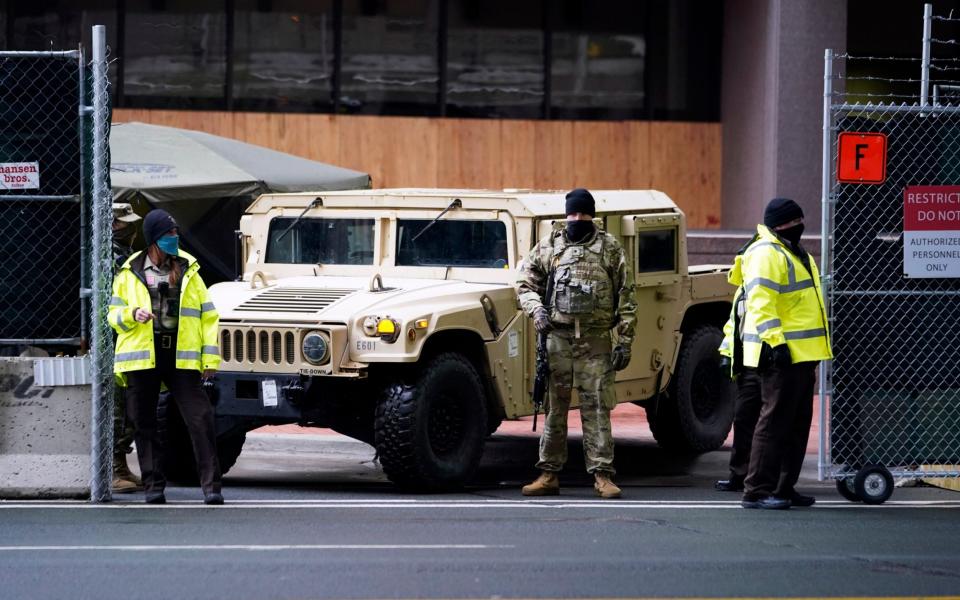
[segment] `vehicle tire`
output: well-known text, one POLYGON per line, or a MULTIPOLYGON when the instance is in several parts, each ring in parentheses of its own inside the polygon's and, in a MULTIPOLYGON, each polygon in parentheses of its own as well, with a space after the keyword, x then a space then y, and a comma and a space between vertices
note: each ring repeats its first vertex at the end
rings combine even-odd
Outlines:
POLYGON ((714 325, 701 325, 683 336, 676 366, 666 393, 661 395, 656 405, 648 408, 648 420, 655 438, 661 447, 681 451, 706 452, 718 449, 727 438, 733 422, 736 394, 736 384, 720 369, 718 349, 723 339, 722 331, 714 325))
POLYGON ((843 498, 851 502, 860 502, 861 500, 854 487, 854 477, 845 477, 836 480, 836 484, 837 490, 843 498))
MULTIPOLYGON (((168 481, 189 485, 197 485, 199 481, 196 463, 189 434, 177 407, 173 402, 161 400, 158 410, 158 427, 161 433, 161 441, 165 445, 163 460, 165 477, 168 481)), ((245 432, 240 432, 218 437, 216 444, 221 474, 225 474, 235 465, 245 442, 245 432)))
POLYGON ((431 492, 458 488, 472 477, 480 461, 488 426, 485 394, 477 371, 469 361, 459 354, 445 353, 434 357, 421 369, 411 374, 412 380, 397 379, 387 386, 377 406, 374 431, 375 445, 380 462, 388 478, 400 487, 417 491, 431 492))
POLYGON ((894 481, 892 475, 885 467, 877 465, 867 465, 858 471, 854 481, 854 488, 859 498, 866 504, 881 504, 890 498, 894 489, 894 481))

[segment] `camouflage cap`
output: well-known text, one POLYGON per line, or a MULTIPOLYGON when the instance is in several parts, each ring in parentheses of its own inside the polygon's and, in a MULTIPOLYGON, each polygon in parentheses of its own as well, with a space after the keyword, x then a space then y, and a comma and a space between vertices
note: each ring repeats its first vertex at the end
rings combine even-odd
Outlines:
POLYGON ((127 223, 135 223, 141 220, 141 217, 135 213, 130 203, 112 203, 113 219, 127 223))

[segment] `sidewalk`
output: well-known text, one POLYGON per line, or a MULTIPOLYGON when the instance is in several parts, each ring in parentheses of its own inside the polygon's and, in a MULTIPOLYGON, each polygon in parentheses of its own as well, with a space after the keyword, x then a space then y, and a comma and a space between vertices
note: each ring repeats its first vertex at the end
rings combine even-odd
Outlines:
MULTIPOLYGON (((612 426, 615 437, 619 439, 646 440, 655 441, 648 426, 645 409, 631 403, 621 403, 611 413, 612 426)), ((495 433, 499 435, 539 437, 545 417, 541 414, 538 419, 538 432, 531 432, 533 417, 525 417, 512 421, 504 421, 495 433)), ((294 424, 277 426, 266 426, 256 430, 255 433, 274 433, 331 436, 340 435, 330 429, 304 427, 294 424)), ((817 455, 819 440, 819 398, 814 397, 814 415, 807 447, 807 455, 817 455)), ((568 424, 571 437, 581 437, 582 431, 579 410, 570 412, 568 424)), ((729 446, 732 442, 732 429, 724 445, 729 446)))

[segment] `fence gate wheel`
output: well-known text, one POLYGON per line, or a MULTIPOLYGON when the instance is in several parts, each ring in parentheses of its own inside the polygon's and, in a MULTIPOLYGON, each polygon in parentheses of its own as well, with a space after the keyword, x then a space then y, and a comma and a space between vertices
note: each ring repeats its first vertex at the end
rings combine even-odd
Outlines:
POLYGON ((861 500, 860 496, 858 496, 854 486, 854 477, 851 476, 837 479, 836 484, 837 489, 841 496, 847 500, 853 502, 860 502, 861 500))
POLYGON ((857 474, 854 480, 854 489, 861 500, 867 504, 880 504, 889 499, 892 494, 894 487, 893 477, 885 467, 877 465, 868 465, 861 469, 857 474))

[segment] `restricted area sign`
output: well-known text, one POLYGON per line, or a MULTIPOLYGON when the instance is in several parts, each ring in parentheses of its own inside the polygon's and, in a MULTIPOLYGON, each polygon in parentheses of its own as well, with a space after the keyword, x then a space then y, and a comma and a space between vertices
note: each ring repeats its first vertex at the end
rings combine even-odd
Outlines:
POLYGON ((960 278, 960 186, 910 186, 904 189, 904 276, 914 278, 960 278))
POLYGON ((838 165, 838 181, 844 183, 880 184, 886 180, 886 135, 881 133, 866 133, 844 132, 839 134, 838 165))

